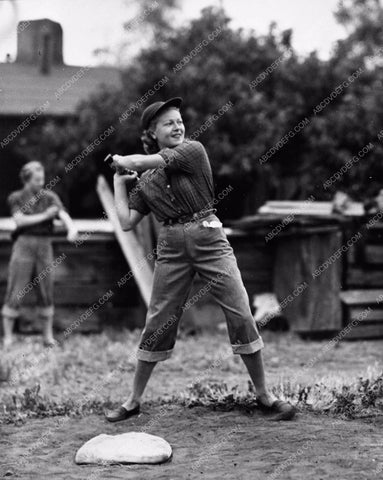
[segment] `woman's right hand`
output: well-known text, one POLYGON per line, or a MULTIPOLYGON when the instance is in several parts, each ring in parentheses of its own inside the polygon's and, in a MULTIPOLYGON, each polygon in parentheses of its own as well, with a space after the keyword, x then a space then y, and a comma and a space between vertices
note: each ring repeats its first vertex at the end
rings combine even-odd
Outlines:
POLYGON ((115 173, 113 178, 115 184, 123 184, 130 183, 134 181, 138 178, 138 174, 139 173, 135 172, 132 174, 123 174, 115 173))

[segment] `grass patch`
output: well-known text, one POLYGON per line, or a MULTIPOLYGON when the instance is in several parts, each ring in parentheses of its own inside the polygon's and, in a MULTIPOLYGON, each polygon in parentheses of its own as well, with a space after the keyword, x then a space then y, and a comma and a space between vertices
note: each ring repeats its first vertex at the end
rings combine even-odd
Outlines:
MULTIPOLYGON (((32 418, 87 415, 92 413, 101 414, 105 406, 116 405, 128 396, 133 375, 135 363, 130 354, 135 351, 140 335, 139 331, 119 332, 117 339, 106 335, 73 335, 63 341, 59 347, 48 350, 43 348, 40 337, 19 337, 8 358, 0 357, 0 361, 5 371, 10 367, 9 379, 0 383, 0 422, 20 423, 32 418)), ((280 398, 290 401, 300 409, 331 414, 351 418, 382 414, 383 396, 383 382, 380 341, 343 343, 331 351, 310 369, 303 367, 315 356, 320 356, 324 344, 320 342, 305 342, 289 334, 271 334, 265 332, 264 338, 266 345, 264 352, 268 381, 274 393, 280 398), (302 372, 299 382, 293 384, 288 381, 298 371, 302 372)), ((158 405, 174 402, 187 407, 202 406, 219 409, 241 409, 249 411, 256 407, 255 393, 241 359, 231 354, 226 334, 205 334, 196 336, 179 338, 172 358, 158 365, 148 387, 145 398, 146 403, 158 405)))
MULTIPOLYGON (((325 413, 339 416, 346 419, 351 419, 383 415, 383 372, 377 376, 369 378, 360 378, 352 384, 338 386, 319 383, 312 385, 296 385, 292 387, 288 382, 272 388, 273 393, 281 399, 289 401, 300 409, 320 413, 325 413)), ((249 381, 247 392, 240 391, 237 386, 229 388, 225 383, 218 383, 207 384, 196 383, 181 397, 174 397, 174 401, 179 402, 184 406, 191 408, 198 406, 202 406, 225 410, 231 410, 238 408, 248 411, 253 410, 256 405, 254 385, 249 381)))
MULTIPOLYGON (((375 378, 359 379, 356 383, 336 387, 325 385, 324 383, 306 386, 298 385, 293 388, 288 384, 283 384, 272 388, 273 393, 280 398, 291 402, 301 410, 334 415, 346 419, 352 419, 383 415, 383 372, 375 378)), ((109 406, 110 402, 91 399, 85 402, 77 402, 73 400, 69 400, 58 403, 40 394, 40 384, 31 389, 27 387, 21 395, 14 395, 11 404, 5 405, 5 414, 3 421, 7 423, 22 423, 28 418, 41 418, 55 416, 76 416, 96 413, 101 414, 105 406, 109 406)), ((220 410, 229 411, 237 409, 249 412, 253 411, 257 406, 254 387, 249 381, 247 391, 242 391, 238 386, 228 387, 226 383, 197 383, 179 395, 174 395, 172 399, 164 402, 160 400, 155 403, 174 403, 189 408, 201 406, 220 410)))
POLYGON ((104 407, 104 403, 96 400, 92 400, 86 403, 81 403, 70 399, 59 402, 54 401, 46 395, 40 394, 41 386, 38 384, 31 388, 27 388, 20 394, 13 394, 12 401, 3 405, 4 413, 2 420, 3 423, 23 424, 28 418, 41 418, 61 416, 67 416, 72 417, 94 413, 101 414, 104 407))

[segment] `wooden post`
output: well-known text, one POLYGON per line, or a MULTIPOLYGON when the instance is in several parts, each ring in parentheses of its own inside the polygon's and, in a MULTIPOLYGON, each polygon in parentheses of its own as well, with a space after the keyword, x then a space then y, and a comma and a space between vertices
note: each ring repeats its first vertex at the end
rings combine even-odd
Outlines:
POLYGON ((130 267, 146 306, 149 305, 153 282, 153 272, 148 263, 145 257, 145 253, 137 238, 136 234, 132 231, 123 231, 120 225, 115 209, 113 195, 104 177, 99 175, 97 185, 97 192, 106 213, 113 226, 116 237, 121 247, 123 253, 130 267))

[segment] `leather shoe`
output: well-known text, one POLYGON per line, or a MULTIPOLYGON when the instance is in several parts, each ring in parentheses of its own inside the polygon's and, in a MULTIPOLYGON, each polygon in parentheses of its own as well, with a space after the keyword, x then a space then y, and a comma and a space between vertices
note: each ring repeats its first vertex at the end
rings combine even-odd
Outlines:
POLYGON ((105 415, 106 419, 110 422, 116 422, 128 419, 130 417, 136 415, 138 415, 140 411, 140 405, 138 405, 131 410, 127 410, 124 406, 120 406, 115 409, 107 410, 105 410, 105 415))
POLYGON ((280 400, 276 400, 269 406, 264 404, 257 398, 257 403, 261 410, 272 413, 276 413, 276 415, 270 419, 276 421, 286 421, 291 420, 295 417, 297 410, 294 406, 287 402, 280 400))

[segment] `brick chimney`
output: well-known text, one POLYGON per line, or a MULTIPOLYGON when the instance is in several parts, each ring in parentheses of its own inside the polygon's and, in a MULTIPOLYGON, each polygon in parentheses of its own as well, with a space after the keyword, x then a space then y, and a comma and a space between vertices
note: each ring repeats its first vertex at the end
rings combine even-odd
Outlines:
POLYGON ((48 19, 40 19, 26 22, 20 22, 17 30, 18 34, 17 45, 17 55, 16 62, 21 63, 34 64, 39 67, 41 74, 49 75, 52 65, 59 65, 63 64, 63 34, 61 25, 48 19), (22 25, 29 25, 25 28, 18 28, 22 25))

